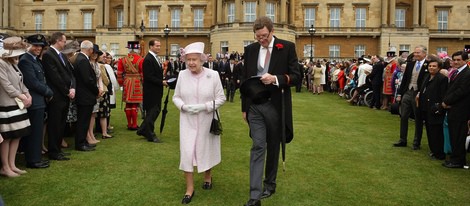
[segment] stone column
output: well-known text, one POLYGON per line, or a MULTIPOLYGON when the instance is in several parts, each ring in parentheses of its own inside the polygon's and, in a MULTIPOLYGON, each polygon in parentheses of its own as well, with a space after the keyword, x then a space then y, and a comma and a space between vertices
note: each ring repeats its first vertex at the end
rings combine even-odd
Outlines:
POLYGON ((422 0, 421 3, 421 26, 426 26, 427 22, 426 20, 427 16, 427 7, 426 9, 427 0, 422 0))
POLYGON ((419 6, 420 8, 419 0, 414 0, 413 3, 413 27, 415 27, 419 26, 419 6))
POLYGON ((136 4, 135 0, 130 0, 130 21, 129 25, 132 27, 135 27, 136 23, 135 18, 136 20, 136 7, 135 2, 136 4))
POLYGON ((2 21, 0 21, 0 28, 3 28, 3 19, 5 19, 3 16, 3 12, 2 14, 3 10, 3 5, 4 4, 0 3, 0 16, 2 17, 2 21))
POLYGON ((2 18, 3 24, 3 28, 6 28, 10 26, 9 23, 9 12, 10 14, 9 10, 10 6, 9 8, 9 0, 3 0, 3 14, 2 18))
POLYGON ((129 0, 124 0, 123 16, 123 27, 125 27, 129 26, 128 15, 129 17, 129 0))
POLYGON ((280 23, 285 24, 287 24, 288 23, 287 18, 287 0, 281 0, 280 11, 280 23))
POLYGON ((223 11, 223 6, 222 8, 223 0, 217 0, 217 24, 219 24, 223 23, 222 20, 222 13, 226 13, 224 12, 223 11))
POLYGON ((211 21, 211 25, 215 25, 216 24, 218 15, 217 14, 217 0, 213 0, 211 1, 212 5, 212 9, 211 11, 212 15, 211 13, 212 16, 211 21))
POLYGON ((390 0, 390 15, 389 13, 390 17, 390 25, 391 25, 395 26, 395 22, 396 8, 396 0, 390 0))
POLYGON ((110 12, 109 11, 110 7, 109 6, 109 0, 105 0, 104 11, 104 26, 108 27, 109 25, 110 12))
POLYGON ((235 0, 235 18, 234 22, 240 22, 244 21, 243 18, 243 5, 241 4, 241 0, 235 0))
POLYGON ((386 26, 389 24, 387 23, 388 17, 387 19, 388 15, 388 1, 386 0, 382 0, 381 7, 382 5, 382 17, 381 21, 382 27, 386 26))
MULTIPOLYGON (((290 3, 289 11, 290 15, 289 19, 292 21, 294 21, 295 17, 295 11, 294 6, 296 3, 296 1, 294 0, 290 0, 289 5, 290 3)), ((292 22, 288 22, 286 23, 290 23, 292 22)), ((287 21, 289 21, 288 19, 287 21)))

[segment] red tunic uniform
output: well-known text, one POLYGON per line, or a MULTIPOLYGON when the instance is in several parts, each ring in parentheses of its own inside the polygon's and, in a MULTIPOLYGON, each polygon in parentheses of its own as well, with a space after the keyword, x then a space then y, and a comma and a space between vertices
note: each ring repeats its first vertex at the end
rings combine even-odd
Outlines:
POLYGON ((398 60, 395 59, 391 60, 384 70, 383 90, 383 94, 386 95, 391 95, 393 94, 392 81, 393 74, 395 70, 397 67, 397 61, 398 60))

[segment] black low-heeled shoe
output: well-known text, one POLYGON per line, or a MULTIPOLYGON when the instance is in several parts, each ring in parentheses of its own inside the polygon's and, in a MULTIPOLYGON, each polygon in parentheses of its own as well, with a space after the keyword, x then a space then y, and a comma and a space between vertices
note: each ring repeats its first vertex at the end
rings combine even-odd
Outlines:
POLYGON ((182 204, 189 204, 191 202, 193 195, 194 197, 195 192, 193 191, 194 192, 190 195, 187 195, 185 194, 182 200, 182 204))
POLYGON ((202 186, 202 189, 207 190, 213 189, 212 188, 212 179, 211 177, 211 182, 204 182, 202 186))

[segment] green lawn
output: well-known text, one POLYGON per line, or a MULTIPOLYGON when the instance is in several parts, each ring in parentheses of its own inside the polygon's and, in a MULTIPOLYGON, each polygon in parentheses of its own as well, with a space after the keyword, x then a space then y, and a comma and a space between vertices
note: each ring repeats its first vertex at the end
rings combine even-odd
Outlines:
MULTIPOLYGON (((399 130, 399 118, 387 112, 374 110, 364 107, 351 106, 337 96, 332 94, 316 95, 305 93, 293 93, 295 135, 294 139, 287 147, 286 171, 279 170, 276 194, 261 203, 274 206, 307 205, 468 205, 470 198, 470 171, 462 169, 447 169, 441 166, 441 162, 428 158, 428 144, 424 136, 421 150, 414 151, 410 148, 393 148, 391 144, 398 140, 399 130)), ((64 151, 72 153, 72 160, 63 162, 53 161, 50 168, 37 170, 27 169, 28 173, 17 178, 0 178, 0 193, 7 206, 23 205, 27 206, 40 205, 179 205, 185 190, 184 174, 179 170, 179 141, 178 112, 170 100, 166 126, 161 138, 164 144, 153 144, 127 130, 125 116, 120 106, 112 112, 112 124, 115 128, 112 139, 101 140, 95 152, 79 152, 68 149, 64 151)), ((249 152, 251 144, 246 123, 242 119, 240 109, 240 100, 236 98, 235 103, 226 102, 221 109, 221 117, 224 128, 222 139, 222 163, 213 169, 213 189, 209 191, 201 190, 203 174, 195 175, 196 192, 191 205, 215 205, 240 206, 249 199, 249 152)), ((23 166, 23 157, 19 156, 18 165, 23 166)), ((69 143, 73 142, 72 137, 66 137, 69 143)), ((413 134, 411 122, 409 134, 413 134)), ((160 119, 156 125, 158 129, 160 119)))

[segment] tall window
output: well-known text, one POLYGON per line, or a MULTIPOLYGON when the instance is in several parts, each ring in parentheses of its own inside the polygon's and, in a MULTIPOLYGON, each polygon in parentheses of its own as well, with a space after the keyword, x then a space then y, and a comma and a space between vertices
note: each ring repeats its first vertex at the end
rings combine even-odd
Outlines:
POLYGON ((233 2, 231 2, 227 4, 227 23, 231 23, 235 21, 235 3, 233 2))
POLYGON ((171 27, 173 27, 173 30, 177 31, 180 26, 180 19, 181 9, 179 8, 175 8, 171 10, 171 27))
POLYGON ((267 2, 266 5, 266 16, 272 20, 274 23, 275 21, 275 4, 271 2, 267 2))
POLYGON ((220 44, 221 50, 223 54, 224 54, 228 53, 229 49, 228 41, 221 41, 220 44))
POLYGON ((92 28, 92 19, 93 13, 91 12, 86 12, 83 14, 84 30, 91 30, 92 28))
POLYGON ((315 55, 315 46, 313 45, 307 44, 305 45, 304 46, 304 58, 310 58, 310 53, 311 55, 310 51, 311 53, 312 51, 312 59, 315 55))
POLYGON ((329 57, 332 58, 340 57, 340 45, 330 45, 329 48, 329 57))
POLYGON ((179 44, 171 44, 170 47, 170 56, 177 56, 177 55, 179 52, 179 48, 180 48, 179 44))
POLYGON ((307 8, 305 9, 304 26, 306 27, 310 27, 312 24, 315 28, 315 8, 311 7, 312 8, 307 8))
POLYGON ((366 8, 356 8, 356 27, 357 29, 361 28, 365 28, 366 26, 366 8))
POLYGON ((201 8, 196 8, 192 11, 194 11, 194 26, 196 30, 198 30, 204 26, 204 10, 201 8))
POLYGON ((438 30, 441 31, 446 31, 448 26, 448 10, 438 10, 437 13, 438 20, 437 22, 438 26, 438 30))
POLYGON ((61 30, 65 30, 67 27, 67 13, 65 12, 59 12, 58 17, 58 29, 61 30))
POLYGON ((366 49, 365 45, 356 45, 355 48, 355 52, 354 50, 355 56, 356 57, 362 57, 360 56, 365 55, 365 51, 366 49))
POLYGON ((254 22, 256 18, 256 6, 257 2, 246 2, 244 3, 245 7, 245 17, 244 21, 247 22, 254 22))
POLYGON ((118 54, 119 50, 119 43, 110 43, 110 52, 114 53, 115 55, 118 54))
POLYGON ((330 10, 330 28, 334 28, 335 29, 340 27, 340 16, 341 8, 337 7, 331 7, 330 10))
POLYGON ((149 12, 149 24, 148 24, 150 28, 154 28, 158 27, 158 10, 156 9, 150 9, 149 12))
POLYGON ((123 11, 124 10, 120 9, 116 11, 117 19, 117 28, 122 28, 123 26, 124 18, 123 11))
POLYGON ((43 22, 43 13, 38 13, 40 12, 36 13, 35 14, 35 29, 36 31, 40 31, 42 30, 43 22))
POLYGON ((395 12, 395 23, 396 27, 400 28, 404 28, 405 26, 405 20, 406 14, 406 10, 404 9, 397 8, 395 12))
POLYGON ((410 49, 411 46, 407 44, 400 44, 399 47, 399 51, 407 51, 411 53, 412 51, 410 49))

